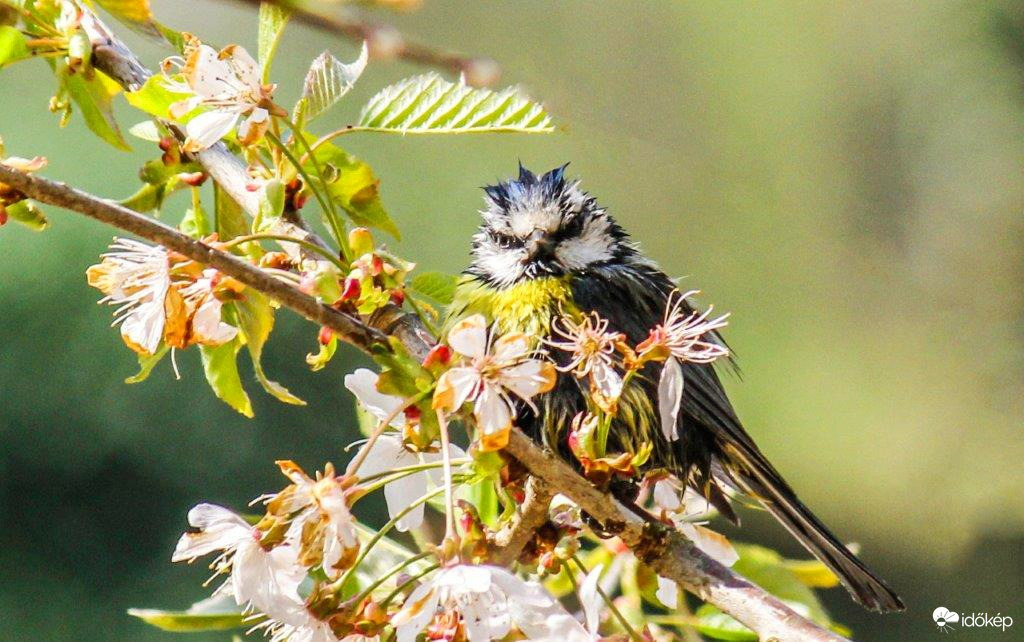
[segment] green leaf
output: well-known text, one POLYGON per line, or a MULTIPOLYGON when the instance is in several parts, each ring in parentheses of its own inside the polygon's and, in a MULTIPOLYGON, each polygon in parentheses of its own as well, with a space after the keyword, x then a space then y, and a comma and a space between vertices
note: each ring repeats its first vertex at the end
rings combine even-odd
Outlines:
POLYGON ((43 231, 49 224, 47 219, 43 213, 34 202, 26 199, 6 206, 6 214, 13 220, 35 231, 43 231))
POLYGON ((554 130, 551 120, 541 105, 530 100, 514 87, 498 91, 470 87, 462 82, 457 84, 446 81, 434 72, 401 81, 384 89, 371 99, 363 109, 355 129, 400 133, 442 133, 507 132, 550 132, 554 130))
POLYGON ((25 37, 20 30, 13 26, 0 26, 0 68, 9 64, 30 56, 25 37))
MULTIPOLYGON (((321 344, 317 354, 307 354, 306 361, 312 371, 318 371, 324 368, 333 357, 337 348, 338 340, 333 334, 327 344, 321 344)), ((361 420, 359 425, 362 426, 361 420)))
POLYGON ((262 2, 259 9, 258 26, 258 61, 262 69, 262 78, 264 83, 268 82, 270 68, 284 30, 291 12, 272 2, 262 2))
MULTIPOLYGON (((328 177, 326 187, 328 196, 345 211, 348 216, 358 225, 380 229, 400 239, 400 232, 385 209, 380 197, 379 180, 369 165, 350 155, 340 148, 330 143, 326 143, 317 148, 315 155, 328 177)), ((311 175, 316 175, 311 166, 308 170, 311 175)))
POLYGON ((125 384, 132 384, 139 383, 146 380, 150 375, 155 366, 160 362, 169 351, 168 346, 164 345, 153 355, 139 355, 138 358, 140 369, 138 373, 125 379, 125 384))
POLYGON ((149 378, 153 370, 170 350, 165 344, 153 354, 148 355, 142 354, 138 354, 138 372, 125 380, 125 383, 140 383, 149 378))
POLYGON ((60 76, 64 88, 81 113, 87 125, 96 135, 116 148, 130 152, 130 148, 125 141, 115 120, 112 109, 112 99, 121 89, 112 79, 97 71, 92 80, 86 80, 82 74, 69 74, 63 71, 60 76))
POLYGON ((135 91, 125 93, 125 97, 128 103, 138 109, 159 118, 169 118, 169 108, 173 104, 189 97, 188 93, 175 91, 168 78, 158 74, 150 77, 141 88, 135 91))
POLYGON ((244 290, 244 299, 235 303, 240 329, 243 335, 252 360, 257 379, 266 391, 284 403, 296 405, 306 405, 306 402, 291 393, 282 385, 269 379, 264 372, 261 361, 262 350, 273 328, 274 320, 274 311, 266 297, 251 288, 244 290))
POLYGON ((96 0, 96 2, 112 15, 134 28, 150 35, 159 35, 160 31, 154 22, 149 0, 96 0))
POLYGON ((450 305, 453 299, 459 277, 451 274, 431 271, 421 273, 412 278, 409 284, 412 290, 444 305, 450 305))
POLYGON ((194 238, 199 239, 203 238, 212 233, 212 226, 204 209, 200 206, 187 209, 184 216, 179 224, 179 229, 184 233, 194 238))
POLYGON ((162 137, 161 133, 155 121, 147 120, 138 123, 129 128, 129 133, 143 140, 151 142, 159 142, 162 137))
POLYGON ((218 186, 214 185, 214 192, 216 219, 216 230, 220 241, 227 241, 236 237, 249 234, 250 230, 249 222, 241 206, 218 186))
POLYGON ((243 415, 249 418, 253 418, 253 411, 250 400, 243 387, 241 382, 237 365, 237 353, 239 342, 237 338, 232 341, 216 347, 200 346, 202 361, 207 380, 217 397, 243 415))
POLYGON ((479 516, 484 524, 494 529, 497 525, 500 507, 493 479, 486 478, 463 487, 465 498, 475 506, 479 516))
POLYGON ((712 639, 739 642, 756 642, 758 638, 757 634, 713 605, 705 604, 696 610, 695 615, 698 619, 696 626, 699 633, 712 639))
POLYGON ((310 121, 337 103, 354 85, 365 69, 368 58, 368 50, 364 41, 359 57, 353 62, 349 64, 342 63, 326 50, 313 61, 307 73, 301 98, 305 103, 304 115, 310 121))
POLYGON ((196 632, 234 629, 254 625, 254 621, 246 617, 230 598, 226 599, 215 597, 200 601, 183 611, 174 611, 151 609, 129 609, 128 614, 162 630, 174 632, 196 632))
POLYGON ((776 552, 764 547, 748 544, 733 544, 741 558, 733 566, 734 570, 772 594, 784 600, 805 605, 809 612, 809 616, 817 623, 827 626, 831 620, 816 595, 793 571, 786 567, 786 560, 776 552))

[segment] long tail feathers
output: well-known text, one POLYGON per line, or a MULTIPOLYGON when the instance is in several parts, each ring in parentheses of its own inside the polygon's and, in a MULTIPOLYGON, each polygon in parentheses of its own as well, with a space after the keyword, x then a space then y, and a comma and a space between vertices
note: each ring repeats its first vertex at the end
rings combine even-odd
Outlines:
POLYGON ((728 467, 731 477, 746 492, 761 501, 767 510, 811 553, 834 572, 856 601, 871 610, 882 612, 905 611, 905 605, 896 593, 837 539, 821 521, 802 503, 781 476, 762 458, 741 457, 744 465, 728 467))

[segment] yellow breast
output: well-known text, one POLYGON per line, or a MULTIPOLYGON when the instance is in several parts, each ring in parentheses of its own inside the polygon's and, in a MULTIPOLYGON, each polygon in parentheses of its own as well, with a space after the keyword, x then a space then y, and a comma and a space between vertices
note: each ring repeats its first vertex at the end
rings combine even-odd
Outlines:
POLYGON ((523 281, 503 289, 494 288, 471 277, 463 277, 457 288, 449 317, 450 322, 474 314, 483 314, 489 323, 497 323, 500 333, 523 332, 540 338, 549 335, 552 318, 557 314, 576 314, 578 310, 572 301, 570 286, 566 277, 547 277, 523 281))

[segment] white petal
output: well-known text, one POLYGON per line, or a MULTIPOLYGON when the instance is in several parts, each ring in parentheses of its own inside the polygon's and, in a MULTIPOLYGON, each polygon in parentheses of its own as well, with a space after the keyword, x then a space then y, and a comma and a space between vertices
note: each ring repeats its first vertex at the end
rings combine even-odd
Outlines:
POLYGON ((260 89, 262 82, 260 66, 244 48, 236 45, 232 49, 227 61, 235 75, 249 90, 254 92, 260 89))
POLYGON ((194 559, 212 552, 235 547, 242 541, 251 538, 252 526, 230 510, 213 504, 200 504, 190 510, 188 516, 189 525, 200 530, 195 533, 184 533, 180 539, 172 556, 174 562, 194 559))
POLYGON ((451 405, 453 410, 458 410, 467 401, 476 397, 479 391, 482 378, 477 370, 473 368, 463 367, 453 367, 442 375, 443 379, 446 379, 453 392, 453 400, 451 405))
POLYGON ((599 564, 591 570, 580 584, 578 597, 583 609, 587 630, 591 635, 596 637, 600 623, 600 615, 603 604, 603 600, 598 592, 598 582, 603 569, 603 564, 599 564))
POLYGON ((664 578, 659 575, 657 578, 658 586, 656 593, 657 598, 667 609, 674 610, 678 608, 678 586, 676 582, 664 578))
POLYGON ((489 435, 501 432, 510 426, 512 419, 512 410, 507 403, 492 386, 486 385, 476 401, 474 412, 479 427, 485 435, 489 435))
POLYGON ((504 363, 516 361, 526 356, 530 353, 530 339, 528 335, 520 333, 516 333, 503 336, 495 342, 493 350, 494 359, 499 363, 504 363))
POLYGON ((673 479, 661 479, 655 483, 653 490, 653 499, 656 505, 660 508, 667 511, 675 511, 682 507, 682 503, 679 496, 679 489, 673 479))
POLYGON ((134 344, 142 348, 149 354, 155 353, 158 348, 163 337, 165 318, 163 295, 158 299, 154 298, 135 307, 129 315, 125 317, 121 327, 122 334, 134 344))
POLYGON ((428 625, 433 618, 437 609, 439 598, 437 587, 431 581, 418 586, 406 599, 402 607, 392 618, 392 624, 396 626, 398 642, 414 642, 419 633, 428 625))
POLYGON ((528 400, 550 386, 551 365, 543 361, 531 359, 501 371, 501 385, 508 389, 524 400, 528 400))
POLYGON ((658 390, 658 404, 662 431, 665 437, 672 441, 678 440, 679 436, 678 429, 678 416, 680 409, 684 384, 681 366, 675 358, 668 358, 665 363, 660 378, 658 390))
POLYGON ((266 121, 269 117, 269 113, 266 109, 260 108, 256 108, 240 123, 238 130, 237 135, 240 140, 245 140, 248 136, 250 128, 255 124, 258 124, 266 121))
POLYGON ((238 110, 224 109, 214 109, 198 115, 185 125, 186 132, 189 138, 189 148, 193 150, 202 150, 210 147, 229 134, 233 129, 239 118, 238 110))
POLYGON ((196 341, 205 345, 220 345, 234 339, 238 333, 238 329, 221 321, 221 315, 222 303, 211 294, 197 309, 192 320, 192 328, 196 341))
POLYGON ((681 533, 693 541, 698 548, 709 556, 725 566, 731 566, 739 559, 739 555, 725 536, 699 525, 687 523, 677 524, 681 533))
POLYGON ((465 356, 477 359, 481 358, 485 355, 487 346, 487 328, 486 321, 482 315, 473 315, 457 323, 448 334, 448 342, 452 349, 465 356))
POLYGON ((623 386, 623 379, 614 366, 601 360, 595 360, 592 367, 591 375, 598 390, 604 398, 612 400, 618 399, 621 394, 623 386))
POLYGON ((199 49, 189 58, 192 63, 191 72, 186 80, 194 92, 205 99, 223 99, 237 94, 239 88, 230 82, 235 76, 226 61, 220 59, 217 51, 207 45, 200 45, 199 49))
MULTIPOLYGON (((403 399, 381 393, 375 388, 379 377, 375 372, 365 368, 360 368, 345 377, 344 382, 345 387, 353 393, 366 410, 378 419, 382 421, 403 405, 403 399)), ((406 418, 402 412, 390 422, 393 427, 401 428, 405 426, 406 418)))
POLYGON ((257 542, 251 541, 239 546, 232 560, 231 582, 237 604, 243 605, 251 603, 255 608, 282 622, 290 623, 301 622, 305 612, 304 601, 298 596, 298 587, 306 575, 306 570, 298 564, 296 548, 288 545, 279 546, 267 552, 257 542))

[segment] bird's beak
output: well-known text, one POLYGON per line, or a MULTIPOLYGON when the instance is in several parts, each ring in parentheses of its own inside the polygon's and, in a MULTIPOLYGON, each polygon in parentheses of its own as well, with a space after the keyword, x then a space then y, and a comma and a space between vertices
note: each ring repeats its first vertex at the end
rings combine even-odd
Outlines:
POLYGON ((537 261, 552 256, 553 246, 546 232, 540 229, 535 229, 526 240, 525 245, 527 253, 522 262, 527 263, 537 261))

